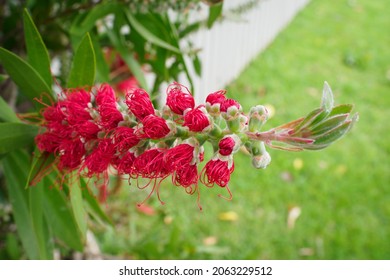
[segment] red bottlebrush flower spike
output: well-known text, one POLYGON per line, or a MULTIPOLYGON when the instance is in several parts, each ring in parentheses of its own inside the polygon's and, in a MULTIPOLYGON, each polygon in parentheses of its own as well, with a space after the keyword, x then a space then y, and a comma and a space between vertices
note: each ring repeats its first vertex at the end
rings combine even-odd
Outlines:
POLYGON ((147 116, 150 115, 154 115, 155 113, 154 108, 148 94, 144 90, 140 89, 135 89, 133 92, 126 95, 126 101, 125 101, 129 109, 134 115, 137 119, 142 120, 147 116))
POLYGON ((159 139, 164 137, 168 135, 171 131, 167 124, 166 120, 161 117, 153 115, 147 115, 142 121, 143 126, 142 129, 141 136, 142 138, 159 139))
POLYGON ((228 191, 230 200, 232 195, 228 186, 234 167, 233 157, 240 147, 245 147, 252 160, 253 167, 264 168, 272 161, 264 146, 288 150, 315 150, 325 148, 349 131, 358 118, 357 114, 351 117, 352 105, 345 104, 334 107, 333 95, 328 84, 324 85, 321 107, 310 112, 307 116, 263 132, 261 128, 268 118, 269 114, 266 108, 260 105, 252 107, 248 117, 242 111, 241 105, 235 99, 227 99, 223 90, 209 94, 204 105, 195 106, 195 102, 189 90, 177 82, 168 87, 166 104, 162 110, 155 111, 149 96, 144 90, 137 88, 127 93, 125 101, 129 111, 120 112, 122 101, 117 99, 113 88, 107 84, 100 85, 95 94, 82 89, 67 90, 59 94, 58 102, 50 106, 39 102, 47 107, 42 110, 42 132, 34 138, 38 148, 46 157, 50 152, 59 158, 54 163, 58 164, 58 170, 65 174, 78 169, 78 175, 96 176, 95 186, 99 188, 100 199, 105 200, 107 193, 109 167, 114 168, 120 176, 136 179, 145 178, 148 182, 143 188, 151 186, 151 190, 145 202, 155 191, 160 202, 159 189, 162 181, 171 175, 173 185, 183 187, 188 194, 197 193, 197 202, 200 209, 200 198, 199 181, 211 189, 215 184, 228 191), (202 170, 198 173, 198 164, 204 160, 204 142, 209 142, 215 151, 213 158, 207 162, 202 170))
POLYGON ((199 132, 203 131, 204 129, 210 125, 210 122, 206 111, 204 107, 197 107, 193 109, 186 112, 184 116, 184 122, 183 126, 187 126, 188 127, 190 131, 199 132))
POLYGON ((166 104, 172 111, 173 112, 179 115, 183 115, 184 111, 188 109, 193 109, 195 105, 195 101, 193 97, 189 92, 188 89, 181 85, 177 83, 173 83, 175 84, 170 85, 167 90, 167 97, 166 104), (187 90, 187 92, 183 92, 183 88, 187 90))

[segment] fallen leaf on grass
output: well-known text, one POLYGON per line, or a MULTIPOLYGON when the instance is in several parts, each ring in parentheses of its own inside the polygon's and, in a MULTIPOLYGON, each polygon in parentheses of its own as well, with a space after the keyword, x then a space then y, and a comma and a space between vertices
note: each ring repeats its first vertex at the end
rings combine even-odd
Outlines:
POLYGON ((236 212, 232 211, 227 211, 229 212, 223 212, 218 215, 219 220, 224 221, 228 221, 233 222, 237 220, 238 220, 238 214, 236 212))
POLYGON ((288 229, 293 229, 295 225, 296 221, 300 215, 301 213, 301 208, 298 206, 294 206, 290 208, 289 208, 287 220, 287 223, 288 229))

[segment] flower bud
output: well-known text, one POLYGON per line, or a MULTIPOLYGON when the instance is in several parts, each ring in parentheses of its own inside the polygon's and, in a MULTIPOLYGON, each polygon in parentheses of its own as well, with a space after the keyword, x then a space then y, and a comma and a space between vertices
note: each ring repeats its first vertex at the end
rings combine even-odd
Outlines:
POLYGON ((189 110, 185 113, 184 118, 184 122, 183 126, 184 126, 188 127, 190 131, 199 132, 203 131, 206 128, 210 125, 210 121, 206 111, 204 107, 196 107, 195 109, 189 110))
POLYGON ((140 120, 143 120, 146 116, 155 114, 154 108, 147 92, 142 89, 137 88, 132 92, 126 95, 126 101, 125 101, 129 109, 134 115, 134 116, 140 120))
POLYGON ((171 131, 167 124, 166 120, 161 117, 153 115, 148 115, 142 120, 142 124, 143 124, 141 136, 142 138, 159 139, 164 137, 168 135, 171 131))
POLYGON ((263 125, 268 119, 269 115, 268 111, 266 107, 261 105, 258 105, 251 108, 249 114, 249 128, 248 126, 249 131, 254 132, 260 131, 260 130, 263 125))
POLYGON ((195 105, 195 102, 193 97, 189 92, 185 92, 181 89, 185 88, 185 87, 177 83, 173 83, 175 84, 170 85, 167 90, 167 97, 166 104, 172 111, 173 112, 179 115, 183 115, 184 111, 188 109, 193 109, 195 105))
POLYGON ((218 145, 219 149, 219 154, 221 154, 223 156, 227 156, 237 152, 241 145, 241 141, 239 137, 237 135, 233 134, 229 135, 227 135, 221 139, 218 145))
POLYGON ((265 154, 261 154, 256 156, 252 156, 252 164, 255 168, 260 169, 264 169, 269 165, 271 161, 271 157, 268 152, 263 153, 265 154))

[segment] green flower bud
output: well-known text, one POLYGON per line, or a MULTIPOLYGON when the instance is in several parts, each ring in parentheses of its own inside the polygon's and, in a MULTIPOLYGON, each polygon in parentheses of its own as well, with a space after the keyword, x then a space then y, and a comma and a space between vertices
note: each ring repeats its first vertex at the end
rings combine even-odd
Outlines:
POLYGON ((269 116, 268 110, 267 110, 265 106, 259 105, 252 107, 249 113, 249 128, 248 126, 249 131, 253 132, 260 131, 260 130, 264 123, 268 120, 269 116))

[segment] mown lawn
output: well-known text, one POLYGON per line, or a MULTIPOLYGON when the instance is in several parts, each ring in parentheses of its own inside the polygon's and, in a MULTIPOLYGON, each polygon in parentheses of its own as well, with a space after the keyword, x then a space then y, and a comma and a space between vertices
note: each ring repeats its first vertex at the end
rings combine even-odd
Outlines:
POLYGON ((241 153, 236 156, 235 164, 236 168, 230 184, 234 197, 231 203, 219 198, 217 194, 224 191, 218 188, 208 189, 202 186, 201 193, 202 213, 198 210, 195 196, 188 196, 184 191, 167 183, 162 187, 161 194, 166 204, 162 207, 154 197, 148 203, 154 210, 154 215, 147 215, 138 211, 135 205, 147 196, 147 192, 123 184, 121 196, 111 196, 106 207, 116 224, 115 229, 105 228, 97 229, 99 242, 104 253, 122 258, 151 259, 390 259, 390 145, 389 141, 390 99, 390 16, 390 10, 385 1, 358 0, 326 1, 313 0, 262 54, 258 56, 228 88, 228 95, 240 101, 246 111, 254 104, 269 104, 275 108, 275 114, 266 125, 266 129, 299 117, 320 105, 322 85, 325 80, 331 85, 337 103, 354 103, 361 119, 347 136, 323 151, 294 153, 268 149, 272 157, 272 164, 265 170, 252 169, 248 156, 241 153), (287 224, 289 214, 300 213, 292 226, 287 224))

